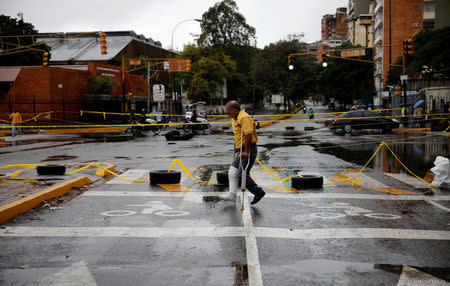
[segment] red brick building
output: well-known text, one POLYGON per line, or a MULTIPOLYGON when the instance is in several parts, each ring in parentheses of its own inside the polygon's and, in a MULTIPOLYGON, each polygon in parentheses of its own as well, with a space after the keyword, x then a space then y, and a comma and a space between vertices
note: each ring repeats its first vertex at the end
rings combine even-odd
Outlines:
POLYGON ((334 37, 339 36, 337 37, 347 38, 347 21, 346 23, 347 16, 346 12, 348 8, 342 7, 336 9, 336 13, 334 15, 330 14, 324 15, 321 21, 321 39, 324 40, 334 37))
POLYGON ((374 16, 375 14, 374 31, 374 45, 376 46, 375 55, 375 60, 380 63, 376 65, 375 82, 377 90, 381 90, 385 85, 389 69, 389 64, 393 64, 398 58, 402 56, 402 41, 413 37, 423 29, 423 0, 387 0, 383 1, 375 1, 374 16))
MULTIPOLYGON (((8 90, 0 93, 0 119, 7 120, 10 113, 15 110, 21 113, 25 119, 33 117, 40 113, 52 111, 50 117, 39 117, 38 121, 54 121, 59 122, 80 120, 80 110, 120 112, 123 98, 122 89, 122 73, 120 67, 106 64, 90 62, 86 65, 81 65, 45 67, 3 67, 1 74, 5 74, 5 70, 15 70, 20 69, 8 90), (110 78, 113 85, 112 91, 108 94, 87 94, 88 89, 92 84, 92 78, 102 76, 110 78)), ((147 82, 142 76, 125 73, 125 91, 127 95, 132 94, 132 98, 126 98, 127 104, 132 104, 137 108, 145 108, 147 99, 146 95, 147 87, 147 82)))

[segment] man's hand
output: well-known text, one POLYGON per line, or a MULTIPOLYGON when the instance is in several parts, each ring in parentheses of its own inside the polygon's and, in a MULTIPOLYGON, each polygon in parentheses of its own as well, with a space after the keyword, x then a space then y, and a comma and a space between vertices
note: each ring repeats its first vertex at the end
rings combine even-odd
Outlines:
POLYGON ((241 157, 243 158, 247 158, 248 156, 248 152, 244 151, 243 153, 242 151, 241 157))

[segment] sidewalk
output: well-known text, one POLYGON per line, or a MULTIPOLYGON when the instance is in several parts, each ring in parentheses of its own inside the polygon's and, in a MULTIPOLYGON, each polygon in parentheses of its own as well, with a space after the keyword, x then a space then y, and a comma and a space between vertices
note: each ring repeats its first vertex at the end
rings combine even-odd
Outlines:
MULTIPOLYGON (((45 201, 60 197, 71 191, 74 188, 85 187, 90 184, 101 180, 108 172, 97 168, 90 168, 86 169, 81 172, 67 175, 38 175, 35 167, 10 167, 12 168, 0 169, 0 223, 3 223, 16 216, 26 212, 38 206, 45 201)), ((74 165, 65 172, 69 172, 79 168, 80 166, 74 165)), ((114 166, 110 164, 104 166, 109 170, 114 171, 114 166)))

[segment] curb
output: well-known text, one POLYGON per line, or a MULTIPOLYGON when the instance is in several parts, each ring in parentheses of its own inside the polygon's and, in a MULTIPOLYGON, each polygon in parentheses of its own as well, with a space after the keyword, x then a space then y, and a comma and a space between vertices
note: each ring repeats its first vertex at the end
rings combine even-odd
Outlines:
POLYGON ((430 132, 431 130, 431 128, 395 128, 397 129, 392 129, 392 131, 397 132, 430 132))
POLYGON ((34 208, 44 201, 58 197, 63 195, 70 191, 72 188, 87 185, 93 182, 89 178, 84 176, 79 177, 75 178, 56 185, 43 190, 13 202, 7 204, 0 207, 0 223, 3 223, 16 216, 34 208))

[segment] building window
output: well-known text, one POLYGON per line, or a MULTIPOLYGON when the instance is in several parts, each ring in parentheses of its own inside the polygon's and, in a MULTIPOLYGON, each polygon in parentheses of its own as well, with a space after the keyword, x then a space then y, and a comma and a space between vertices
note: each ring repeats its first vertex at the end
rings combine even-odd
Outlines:
POLYGON ((413 8, 415 10, 420 10, 420 5, 414 5, 413 8))
POLYGON ((414 28, 420 28, 420 24, 418 23, 413 23, 412 26, 414 28))
POLYGON ((435 12, 436 8, 436 3, 434 2, 424 2, 424 12, 435 12))
POLYGON ((423 29, 434 29, 434 19, 427 19, 423 21, 423 29))

